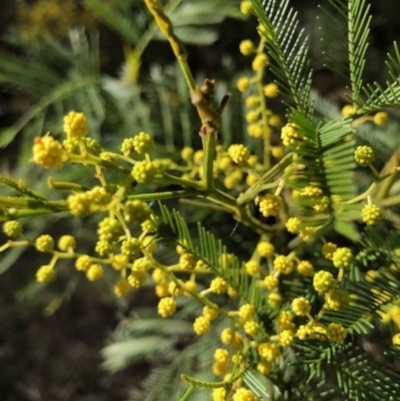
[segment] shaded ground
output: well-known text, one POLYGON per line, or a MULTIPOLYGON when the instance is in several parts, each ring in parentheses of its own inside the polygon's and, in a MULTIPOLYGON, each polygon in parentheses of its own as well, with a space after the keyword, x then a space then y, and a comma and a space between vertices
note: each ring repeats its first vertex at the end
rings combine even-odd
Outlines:
POLYGON ((134 367, 114 375, 109 374, 101 369, 101 359, 98 351, 106 344, 108 337, 117 324, 113 308, 105 303, 95 291, 85 291, 84 285, 75 293, 69 302, 61 307, 53 316, 47 317, 43 315, 43 304, 27 305, 23 306, 14 300, 11 282, 5 275, 0 282, 0 401, 65 401, 69 400, 78 401, 126 400, 129 392, 146 375, 146 370, 141 367, 134 367))

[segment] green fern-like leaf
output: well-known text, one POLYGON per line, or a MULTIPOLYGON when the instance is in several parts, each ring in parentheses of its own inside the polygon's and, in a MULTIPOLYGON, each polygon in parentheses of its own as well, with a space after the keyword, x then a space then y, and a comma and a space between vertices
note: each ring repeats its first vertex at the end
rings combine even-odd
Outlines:
POLYGON ((170 211, 165 205, 160 204, 161 217, 159 221, 155 226, 158 239, 166 241, 172 246, 180 245, 184 247, 197 258, 203 261, 208 268, 226 280, 241 296, 245 302, 251 303, 256 306, 258 310, 262 310, 266 309, 266 298, 257 282, 256 278, 250 278, 244 272, 242 264, 237 257, 233 255, 225 261, 221 261, 221 255, 227 254, 227 250, 221 240, 217 240, 214 235, 209 232, 199 224, 198 227, 198 236, 199 246, 195 245, 186 222, 179 213, 175 210, 170 211))
POLYGON ((386 82, 386 88, 382 87, 379 83, 375 83, 367 85, 362 89, 367 99, 359 112, 368 112, 380 109, 386 107, 400 106, 400 54, 397 43, 394 43, 394 55, 389 55, 388 59, 386 63, 390 77, 392 78, 392 82, 386 82))
POLYGON ((323 20, 327 33, 324 42, 328 48, 326 52, 330 60, 329 66, 332 70, 336 68, 337 64, 337 59, 342 59, 345 54, 347 61, 345 65, 345 70, 348 75, 352 91, 352 101, 359 104, 363 81, 362 78, 366 61, 366 53, 368 46, 369 27, 371 19, 369 13, 370 7, 365 0, 351 0, 347 2, 335 0, 329 0, 328 3, 332 6, 332 10, 325 5, 320 6, 324 13, 323 20))
POLYGON ((103 1, 99 0, 85 0, 84 3, 85 7, 89 10, 99 19, 108 25, 112 29, 118 33, 121 37, 129 43, 135 45, 138 41, 140 37, 140 25, 134 20, 125 14, 124 10, 119 10, 114 6, 103 1))
POLYGON ((356 196, 351 176, 355 166, 353 158, 354 141, 351 134, 352 130, 349 121, 341 119, 332 120, 316 128, 300 113, 296 112, 292 114, 291 119, 306 139, 299 144, 296 149, 299 158, 299 162, 305 166, 301 173, 293 178, 293 187, 296 189, 312 183, 322 189, 327 202, 328 208, 318 218, 314 211, 310 212, 310 205, 302 201, 293 203, 294 214, 307 217, 311 212, 313 215, 313 225, 318 226, 330 227, 350 238, 357 239, 358 235, 351 222, 353 215, 354 207, 344 202, 356 196))
POLYGON ((282 92, 286 97, 289 103, 294 105, 304 115, 309 116, 311 111, 311 107, 309 98, 311 87, 311 72, 308 67, 308 50, 304 30, 298 30, 298 18, 297 14, 289 5, 289 0, 278 1, 276 0, 266 1, 252 0, 253 6, 262 27, 262 33, 266 39, 266 46, 269 54, 275 62, 271 64, 271 70, 277 78, 282 92))

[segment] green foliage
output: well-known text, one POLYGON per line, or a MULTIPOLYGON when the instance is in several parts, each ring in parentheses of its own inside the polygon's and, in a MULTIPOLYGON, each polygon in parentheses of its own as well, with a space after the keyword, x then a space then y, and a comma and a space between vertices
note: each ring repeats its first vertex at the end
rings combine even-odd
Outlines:
POLYGON ((304 30, 298 31, 299 22, 297 17, 297 13, 290 8, 288 0, 281 2, 273 0, 265 4, 265 11, 259 1, 252 1, 256 13, 258 17, 263 30, 261 32, 265 36, 267 49, 276 64, 271 64, 271 69, 280 84, 281 90, 289 101, 294 103, 296 109, 304 115, 309 115, 310 111, 310 101, 309 97, 311 88, 311 73, 308 67, 308 50, 305 41, 304 30))
MULTIPOLYGON (((227 17, 243 19, 243 17, 238 10, 238 1, 220 0, 207 0, 205 1, 193 0, 183 2, 182 0, 171 0, 165 2, 165 9, 173 23, 177 34, 183 42, 190 44, 205 45, 215 42, 218 38, 217 31, 212 26, 220 23, 227 17)), ((144 46, 152 39, 165 40, 163 36, 158 33, 155 23, 151 21, 147 31, 143 34, 145 26, 149 21, 149 17, 144 6, 142 1, 128 1, 119 0, 108 3, 100 0, 85 0, 85 6, 100 20, 114 30, 125 40, 132 45, 137 46, 141 49, 144 46)))

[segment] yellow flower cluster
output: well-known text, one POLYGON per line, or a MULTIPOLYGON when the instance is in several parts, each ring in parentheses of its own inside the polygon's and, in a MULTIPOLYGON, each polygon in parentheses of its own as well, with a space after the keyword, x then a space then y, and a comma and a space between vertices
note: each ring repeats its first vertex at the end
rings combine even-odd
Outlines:
POLYGON ((274 216, 278 215, 282 207, 283 203, 282 199, 278 195, 268 194, 260 201, 259 206, 260 210, 264 217, 274 216))
POLYGON ((55 169, 60 169, 68 159, 68 154, 59 142, 55 140, 51 135, 47 135, 45 136, 36 138, 34 143, 33 150, 33 161, 37 164, 39 164, 46 168, 55 169))
POLYGON ((65 116, 63 121, 64 123, 63 129, 67 136, 67 139, 71 140, 72 139, 81 139, 89 133, 89 129, 86 117, 83 113, 72 111, 65 116))
POLYGON ((382 217, 382 213, 378 205, 373 204, 369 204, 369 205, 364 206, 361 212, 362 216, 362 220, 368 225, 375 225, 379 223, 381 221, 382 217))

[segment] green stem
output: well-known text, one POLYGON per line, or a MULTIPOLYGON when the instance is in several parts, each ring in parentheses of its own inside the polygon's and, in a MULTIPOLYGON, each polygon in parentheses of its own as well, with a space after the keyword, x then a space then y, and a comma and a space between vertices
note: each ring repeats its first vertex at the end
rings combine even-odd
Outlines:
POLYGON ((246 192, 239 197, 237 201, 237 205, 243 205, 247 203, 251 200, 260 192, 263 185, 270 180, 276 175, 285 169, 292 161, 293 153, 289 153, 268 171, 263 175, 259 181, 246 190, 246 192))
POLYGON ((12 180, 4 176, 0 175, 0 183, 2 183, 12 188, 18 192, 29 197, 45 200, 45 198, 33 192, 27 188, 24 187, 21 180, 18 182, 12 180))
POLYGON ((350 200, 344 203, 349 204, 353 204, 363 200, 370 194, 377 185, 378 181, 374 181, 370 186, 365 192, 350 200))
POLYGON ((157 182, 165 184, 176 184, 185 187, 191 188, 201 192, 204 192, 206 189, 204 185, 204 183, 180 178, 174 176, 167 173, 163 173, 162 177, 158 181, 156 178, 155 182, 157 182))
POLYGON ((88 154, 84 156, 81 155, 71 154, 69 156, 69 162, 74 163, 85 164, 89 164, 97 166, 100 166, 113 171, 119 172, 126 175, 130 174, 131 171, 122 167, 118 166, 111 162, 109 162, 91 154, 88 154))
MULTIPOLYGON (((153 20, 149 25, 147 29, 144 33, 140 38, 135 47, 134 51, 135 59, 138 60, 140 59, 144 51, 153 38, 156 33, 158 29, 157 23, 153 20)), ((165 6, 166 13, 170 13, 172 12, 181 4, 182 0, 174 0, 170 2, 165 6)))
POLYGON ((187 401, 194 391, 196 387, 195 386, 194 384, 191 384, 189 388, 185 393, 179 400, 180 401, 187 401))
POLYGON ((202 136, 202 142, 204 155, 203 158, 203 180, 205 181, 205 185, 208 191, 212 191, 214 187, 214 162, 215 156, 216 134, 216 130, 211 130, 210 132, 202 136))
POLYGON ((139 200, 147 202, 159 200, 171 199, 185 197, 195 197, 200 195, 197 191, 186 189, 188 190, 169 191, 153 193, 149 193, 129 195, 126 199, 133 200, 139 200))
POLYGON ((42 208, 53 212, 58 211, 64 211, 69 210, 65 201, 50 201, 46 200, 29 198, 17 197, 6 197, 0 196, 0 205, 1 207, 21 209, 38 209, 42 208))
POLYGON ((73 182, 59 181, 54 181, 52 177, 48 177, 47 183, 48 187, 52 189, 63 190, 76 191, 81 192, 86 191, 89 189, 79 184, 73 182))

